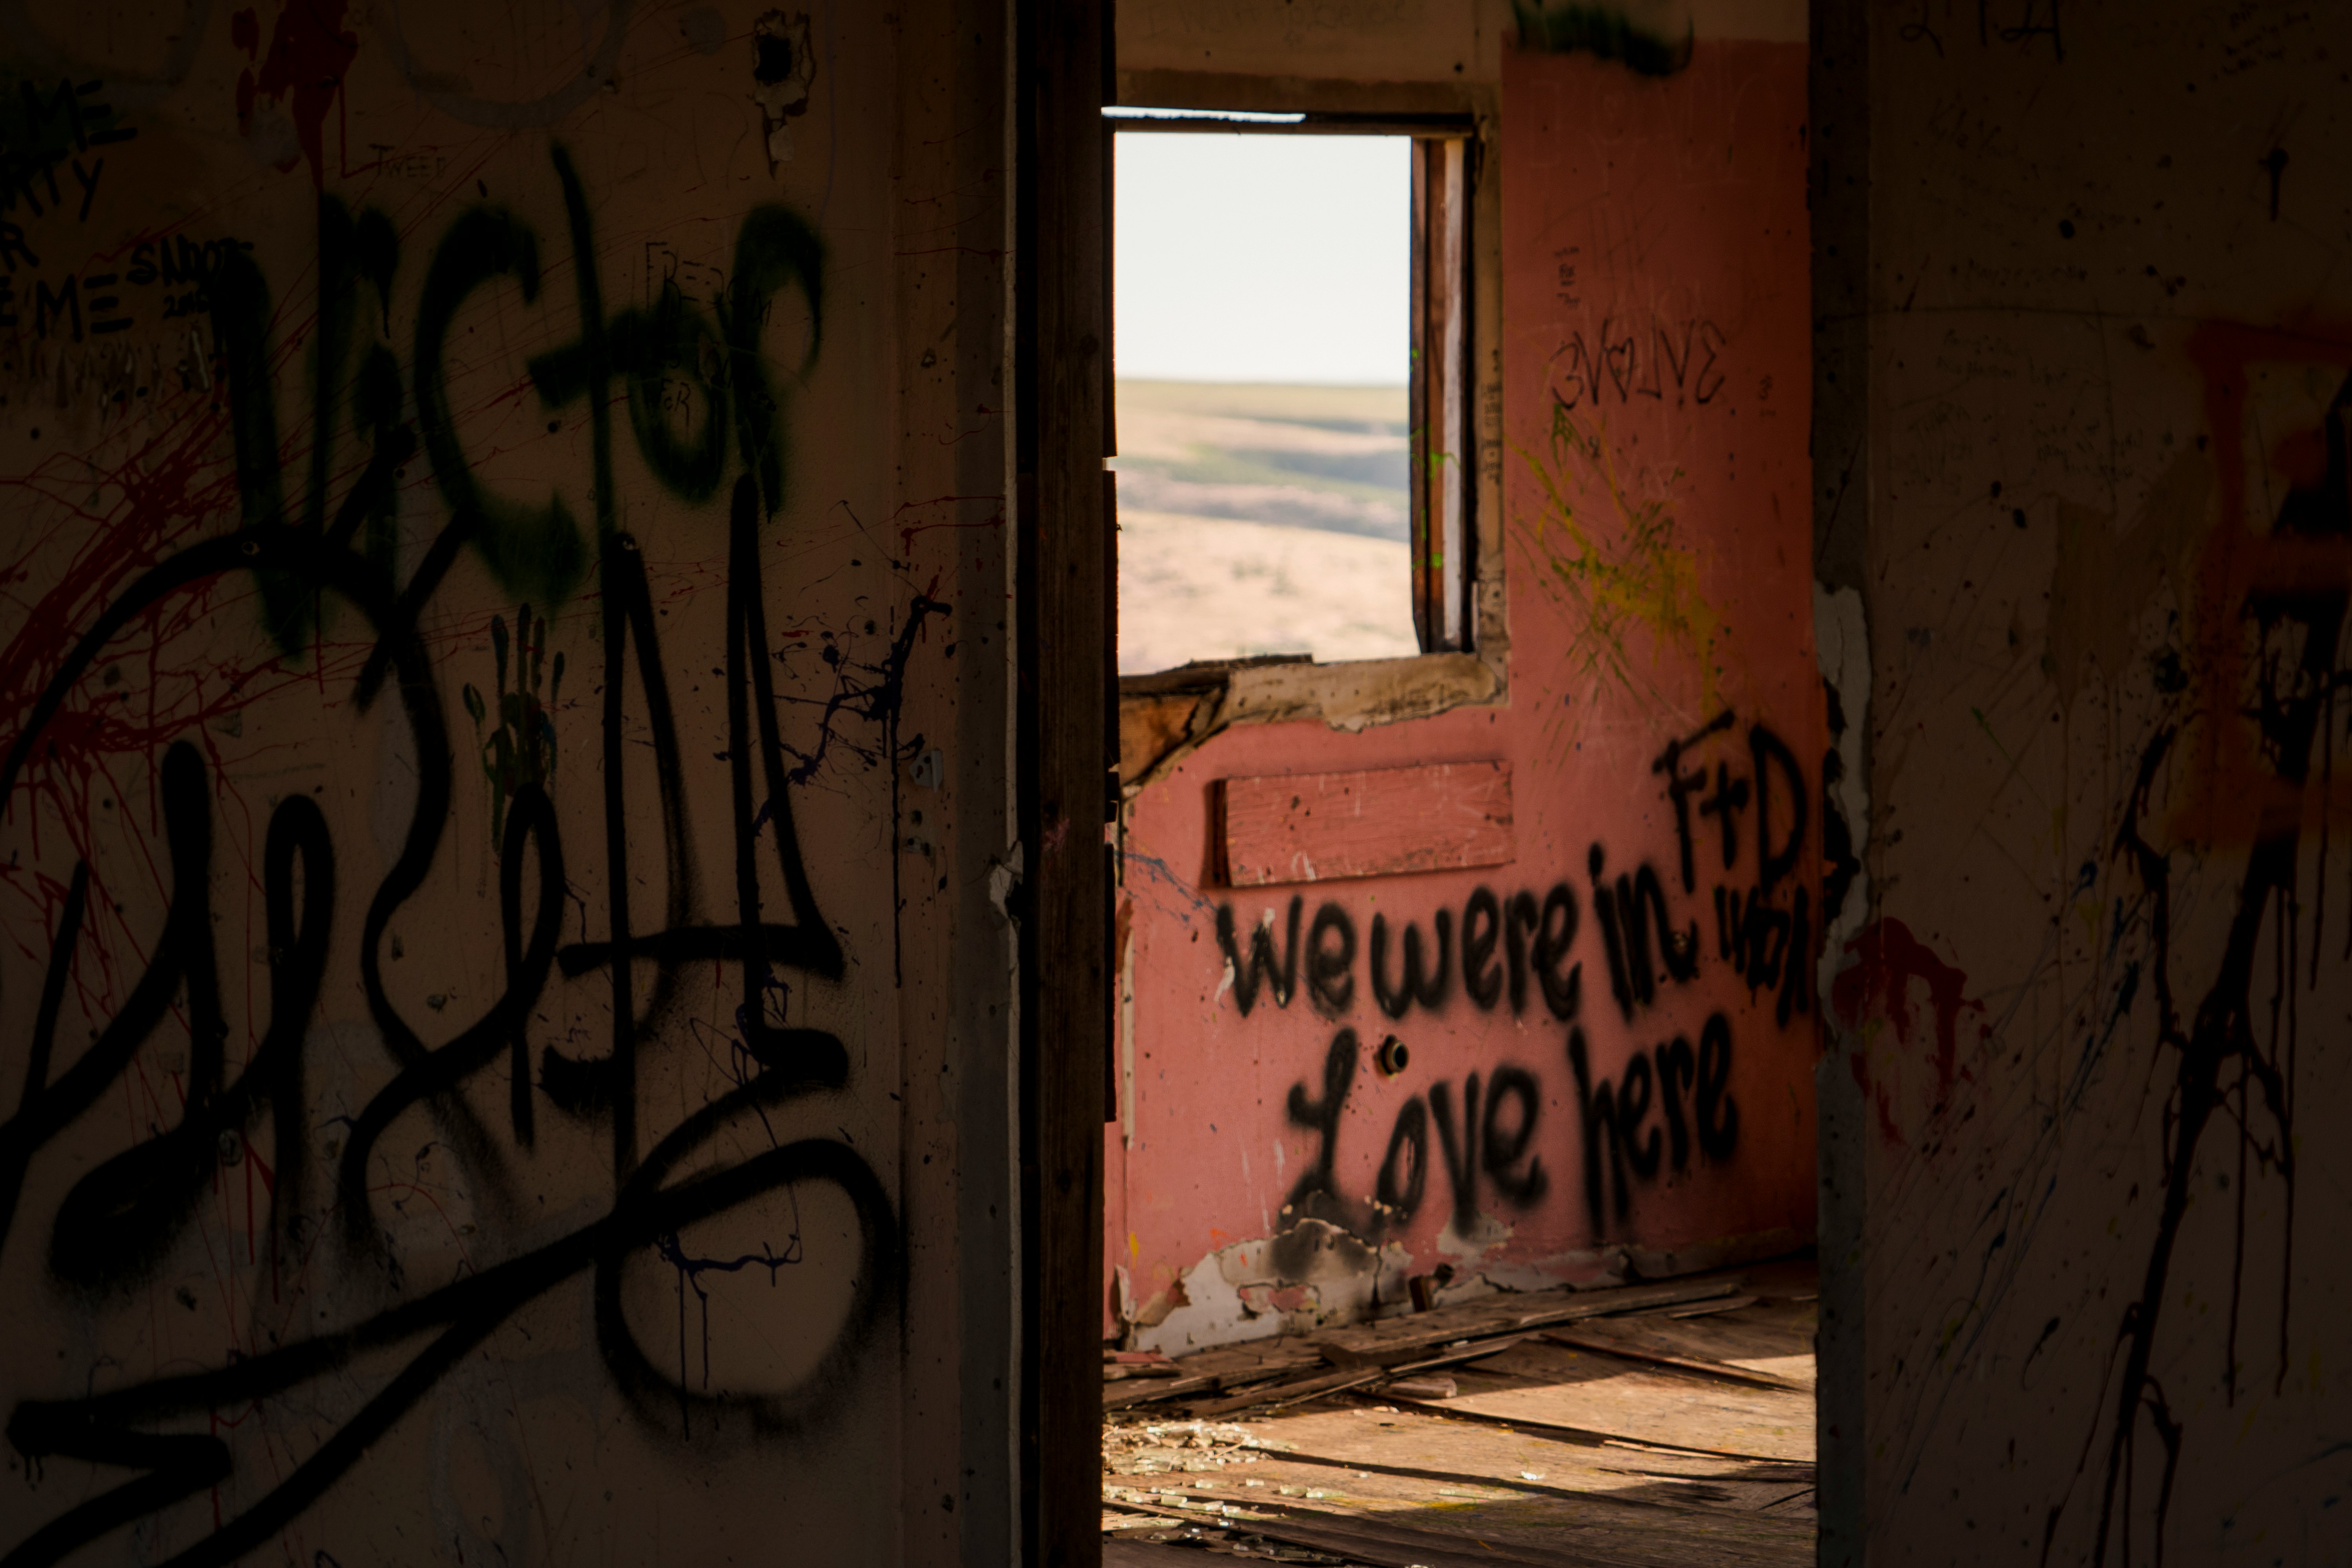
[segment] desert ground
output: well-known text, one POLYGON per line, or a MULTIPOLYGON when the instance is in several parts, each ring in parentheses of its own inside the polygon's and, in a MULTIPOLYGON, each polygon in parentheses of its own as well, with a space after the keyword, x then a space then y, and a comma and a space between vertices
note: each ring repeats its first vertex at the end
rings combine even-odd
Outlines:
POLYGON ((1408 555, 1406 393, 1402 387, 1347 387, 1121 381, 1117 390, 1120 672, 1147 673, 1197 660, 1304 653, 1324 661, 1408 656, 1417 651, 1412 623, 1408 555))

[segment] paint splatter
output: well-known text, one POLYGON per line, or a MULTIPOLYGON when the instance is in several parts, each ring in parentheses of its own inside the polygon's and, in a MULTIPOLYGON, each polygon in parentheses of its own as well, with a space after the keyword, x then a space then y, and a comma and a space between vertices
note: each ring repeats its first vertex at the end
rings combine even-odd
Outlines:
POLYGON ((1566 611, 1576 634, 1566 658, 1574 676, 1613 683, 1638 698, 1658 699, 1637 676, 1631 637, 1639 629, 1654 640, 1653 654, 1671 650, 1696 663, 1701 677, 1700 710, 1718 707, 1714 649, 1723 631, 1721 617, 1699 593, 1696 557, 1678 541, 1675 521, 1665 499, 1636 500, 1629 496, 1617 473, 1614 455, 1599 430, 1588 432, 1562 406, 1555 406, 1547 458, 1521 449, 1518 453, 1542 490, 1540 509, 1531 526, 1515 531, 1535 561, 1537 581, 1566 611), (1608 520, 1593 517, 1586 497, 1604 498, 1616 515, 1608 520))
POLYGON ((1695 26, 1687 22, 1679 40, 1637 24, 1614 6, 1573 3, 1553 5, 1546 0, 1511 0, 1519 48, 1534 53, 1586 53, 1622 63, 1639 75, 1659 77, 1672 75, 1688 67, 1695 49, 1695 26))
MULTIPOLYGON (((1886 918, 1872 923, 1850 941, 1845 949, 1848 963, 1832 983, 1832 1001, 1844 1027, 1861 1034, 1866 1021, 1882 1020, 1892 1025, 1898 1038, 1908 1044, 1914 1037, 1913 983, 1924 984, 1933 1013, 1937 1105, 1948 1100, 1958 1074, 1957 1027, 1963 1012, 1984 1012, 1983 1003, 1965 996, 1966 974, 1940 958, 1897 919, 1886 918)), ((1894 1142, 1903 1142, 1888 1083, 1872 1084, 1863 1051, 1854 1052, 1852 1066, 1858 1086, 1874 1092, 1882 1133, 1894 1142)))
MULTIPOLYGON (((347 0, 292 0, 278 18, 257 79, 250 69, 241 73, 237 89, 237 108, 240 128, 250 129, 257 96, 265 95, 289 108, 301 153, 312 171, 314 185, 323 190, 323 122, 341 93, 344 79, 358 50, 357 35, 343 28, 347 0)), ((240 12, 233 24, 238 43, 243 44, 252 26, 252 12, 240 12)), ((278 165, 290 170, 291 160, 278 165)))
MULTIPOLYGON (((2151 1436, 2162 1451, 2151 1524, 2162 1541, 2194 1405, 2172 1404, 2157 1336, 2179 1294, 2173 1268, 2198 1185, 2215 1173, 2200 1154, 2235 1166, 2232 1250, 2221 1383, 2230 1405, 2241 1391, 2242 1302, 2252 1177, 2274 1173, 2284 1191, 2277 1213, 2281 1254, 2273 1394, 2283 1391, 2289 1373, 2298 1137, 2294 1121, 2299 1011, 2293 992, 2319 984, 2320 912, 2314 909, 2306 970, 2300 868, 2311 811, 2307 796, 2329 795, 2343 636, 2352 595, 2305 569, 2309 577, 2285 588, 2246 578, 2231 584, 2219 625, 2252 629, 2263 657, 2254 662, 2244 711, 2256 724, 2266 770, 2247 770, 2262 787, 2241 789, 2231 802, 2237 817, 2258 825, 2209 985, 2189 1005, 2176 988, 2173 947, 2175 847, 2148 839, 2157 795, 2183 730, 2168 724, 2147 743, 2112 853, 2136 873, 2148 903, 2148 962, 2158 1045, 2177 1064, 2165 1113, 2160 1207, 2137 1295, 2120 1315, 2105 1411, 2087 1433, 2074 1479, 2046 1517, 2042 1562, 2051 1561, 2063 1516, 2095 1454, 2102 1458, 2095 1541, 2085 1562, 2106 1563, 2112 1541, 2129 1562, 2140 1438, 2151 1436), (2265 794, 2294 802, 2294 811, 2269 810, 2265 794)), ((2341 558, 2352 533, 2352 379, 2344 378, 2304 449, 2315 454, 2291 466, 2270 537, 2341 558)), ((2209 409, 2242 401, 2246 362, 2275 351, 2275 341, 2231 331, 2206 334, 2209 409)), ((2222 503, 2216 548, 2247 538, 2245 485, 2229 442, 2221 452, 2222 503)), ((2217 631, 2202 658, 2224 647, 2217 631)), ((2326 837, 2317 846, 2325 876, 2326 837)), ((2215 417, 2218 431, 2239 427, 2215 417)))

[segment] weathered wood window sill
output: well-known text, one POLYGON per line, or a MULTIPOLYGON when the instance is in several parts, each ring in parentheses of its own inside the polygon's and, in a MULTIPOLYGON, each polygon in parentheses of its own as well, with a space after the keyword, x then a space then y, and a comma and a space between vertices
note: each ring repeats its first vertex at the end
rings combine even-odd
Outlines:
POLYGON ((1119 773, 1123 795, 1130 798, 1214 735, 1238 724, 1316 721, 1345 731, 1432 716, 1455 707, 1501 705, 1508 692, 1501 666, 1474 653, 1449 652, 1400 658, 1317 664, 1307 656, 1275 656, 1242 660, 1203 661, 1150 675, 1123 678, 1119 683, 1119 773))

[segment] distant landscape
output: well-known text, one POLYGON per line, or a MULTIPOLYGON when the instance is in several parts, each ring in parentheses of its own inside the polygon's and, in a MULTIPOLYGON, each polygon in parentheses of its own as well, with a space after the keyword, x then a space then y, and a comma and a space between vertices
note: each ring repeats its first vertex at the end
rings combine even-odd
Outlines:
POLYGON ((1197 660, 1305 652, 1322 661, 1411 656, 1417 650, 1412 625, 1409 562, 1407 398, 1406 388, 1120 381, 1117 388, 1119 552, 1119 667, 1122 674, 1150 672, 1197 660))

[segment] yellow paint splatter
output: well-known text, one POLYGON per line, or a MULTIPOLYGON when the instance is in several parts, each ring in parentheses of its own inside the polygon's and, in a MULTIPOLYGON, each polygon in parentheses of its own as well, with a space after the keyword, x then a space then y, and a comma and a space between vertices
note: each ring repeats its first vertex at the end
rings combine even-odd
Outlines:
POLYGON ((1543 492, 1540 512, 1518 535, 1534 557, 1543 588, 1581 621, 1569 656, 1574 673, 1652 699, 1660 695, 1637 673, 1626 639, 1636 626, 1648 631, 1661 651, 1677 652, 1698 665, 1702 711, 1716 708, 1720 666, 1711 655, 1723 629, 1720 616, 1699 594, 1696 557, 1676 540, 1676 522, 1664 499, 1636 500, 1628 496, 1617 472, 1614 454, 1598 432, 1587 433, 1564 408, 1555 407, 1547 458, 1517 448, 1543 492), (1590 518, 1581 499, 1597 493, 1606 498, 1614 518, 1590 518))

